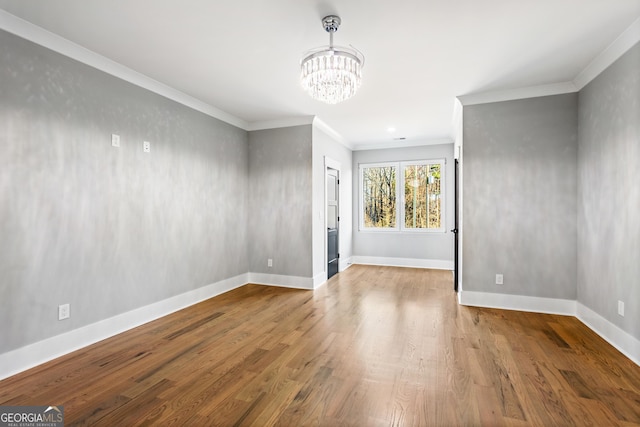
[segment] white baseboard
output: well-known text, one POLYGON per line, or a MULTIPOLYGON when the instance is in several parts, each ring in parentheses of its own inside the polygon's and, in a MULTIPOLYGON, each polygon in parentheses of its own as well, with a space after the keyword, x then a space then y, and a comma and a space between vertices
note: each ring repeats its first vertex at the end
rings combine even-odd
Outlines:
MULTIPOLYGON (((0 380, 31 368, 136 327, 200 302, 249 283, 304 289, 314 289, 314 278, 276 275, 257 273, 246 273, 227 279, 124 313, 8 352, 0 354, 0 380)), ((325 280, 320 282, 318 286, 326 280, 326 273, 323 273, 325 280)))
POLYGON ((264 273, 252 273, 248 273, 249 283, 274 286, 311 290, 314 289, 314 282, 315 278, 307 277, 280 275, 264 273))
POLYGON ((464 291, 459 291, 458 298, 461 305, 522 311, 552 314, 568 315, 575 316, 576 310, 576 301, 572 300, 548 298, 484 292, 464 291))
POLYGON ((352 257, 347 257, 349 258, 340 258, 339 261, 339 272, 345 271, 347 269, 352 266, 352 257))
POLYGON ((580 303, 574 300, 557 299, 483 292, 461 291, 458 294, 458 300, 461 305, 503 309, 551 314, 570 315, 575 317, 640 367, 640 341, 597 313, 580 303))
POLYGON ((326 271, 323 272, 313 277, 313 289, 317 289, 319 287, 323 284, 327 282, 328 278, 327 277, 328 275, 326 271))
POLYGON ((583 323, 613 346, 639 366, 640 366, 640 340, 631 335, 592 310, 578 302, 577 305, 577 312, 576 317, 583 323))
POLYGON ((0 354, 0 379, 3 379, 97 342, 167 315, 197 303, 244 285, 248 282, 248 274, 242 274, 235 277, 227 279, 121 314, 8 352, 0 354))
MULTIPOLYGON (((304 289, 314 289, 315 280, 321 280, 320 275, 314 278, 275 275, 259 273, 246 273, 133 310, 26 346, 0 355, 0 380, 138 326, 249 283, 304 289)), ((570 300, 468 291, 459 291, 458 296, 459 303, 463 305, 574 316, 635 363, 640 366, 640 341, 606 319, 580 303, 570 300)), ((346 269, 352 264, 347 263, 346 269)))
POLYGON ((454 266, 454 262, 445 260, 416 259, 410 258, 376 257, 368 256, 354 256, 351 259, 353 264, 373 265, 384 266, 406 267, 419 268, 432 269, 453 270, 454 266))

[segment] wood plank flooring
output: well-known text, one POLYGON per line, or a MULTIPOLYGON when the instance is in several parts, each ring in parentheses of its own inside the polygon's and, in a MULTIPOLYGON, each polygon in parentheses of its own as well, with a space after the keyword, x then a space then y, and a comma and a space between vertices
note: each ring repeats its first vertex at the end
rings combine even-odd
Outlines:
POLYGON ((353 266, 315 291, 248 285, 60 358, 0 382, 0 405, 64 405, 66 425, 121 426, 165 425, 192 426, 477 426, 640 426, 640 368, 574 318, 457 306, 450 272, 404 268, 353 266))

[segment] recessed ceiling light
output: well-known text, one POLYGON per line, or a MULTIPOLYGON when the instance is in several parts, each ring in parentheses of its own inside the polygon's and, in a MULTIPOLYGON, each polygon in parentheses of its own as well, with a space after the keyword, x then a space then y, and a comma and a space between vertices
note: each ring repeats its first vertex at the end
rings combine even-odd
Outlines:
POLYGON ((396 131, 396 128, 391 126, 392 127, 388 127, 387 130, 387 132, 392 133, 396 131))

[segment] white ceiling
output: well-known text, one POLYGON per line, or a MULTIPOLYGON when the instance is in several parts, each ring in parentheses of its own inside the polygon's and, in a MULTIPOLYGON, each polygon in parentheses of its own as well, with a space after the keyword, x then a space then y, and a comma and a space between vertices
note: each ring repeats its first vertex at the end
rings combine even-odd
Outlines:
POLYGON ((0 0, 2 9, 251 124, 316 115, 354 147, 390 144, 394 138, 404 137, 406 144, 453 137, 452 118, 456 96, 570 82, 640 17, 640 0, 393 0, 113 0, 0 0), (328 43, 328 36, 321 26, 321 17, 337 13, 343 21, 334 42, 357 47, 366 57, 362 87, 354 98, 333 107, 313 100, 299 86, 299 60, 304 51, 328 43))

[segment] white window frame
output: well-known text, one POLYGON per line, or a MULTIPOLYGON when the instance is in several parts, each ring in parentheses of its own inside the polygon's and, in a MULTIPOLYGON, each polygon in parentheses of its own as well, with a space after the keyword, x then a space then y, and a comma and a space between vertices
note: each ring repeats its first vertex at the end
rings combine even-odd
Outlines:
POLYGON ((359 231, 381 233, 395 232, 412 233, 444 233, 446 218, 445 214, 446 204, 446 159, 442 158, 440 159, 418 160, 391 162, 367 163, 359 164, 359 231), (440 184, 440 217, 441 219, 439 228, 410 228, 405 226, 405 206, 404 193, 405 167, 417 165, 421 166, 439 164, 441 173, 440 184), (396 167, 396 226, 384 228, 372 227, 366 227, 364 224, 364 194, 363 190, 364 180, 364 169, 378 167, 391 167, 396 167))
POLYGON ((398 190, 399 162, 383 162, 379 163, 375 163, 359 164, 359 171, 359 229, 363 231, 383 232, 395 232, 399 231, 398 202, 399 202, 398 195, 398 190), (385 167, 389 167, 391 166, 396 167, 396 223, 395 227, 366 227, 364 223, 364 194, 363 190, 364 178, 364 169, 368 168, 385 167))
POLYGON ((445 196, 445 159, 435 159, 431 160, 426 160, 408 161, 400 162, 400 170, 399 185, 396 185, 397 190, 401 193, 401 202, 399 206, 401 222, 401 231, 412 233, 440 233, 445 232, 445 196), (414 228, 405 226, 405 202, 404 197, 405 167, 414 165, 421 166, 431 165, 435 164, 440 164, 440 228, 414 228))

